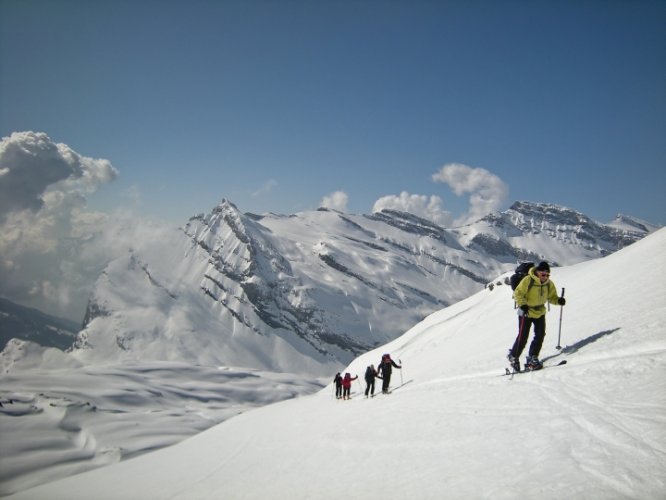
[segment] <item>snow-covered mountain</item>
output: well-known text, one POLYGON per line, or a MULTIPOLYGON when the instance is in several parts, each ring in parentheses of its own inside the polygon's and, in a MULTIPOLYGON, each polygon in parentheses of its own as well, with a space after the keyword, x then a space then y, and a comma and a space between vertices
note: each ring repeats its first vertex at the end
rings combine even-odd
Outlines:
POLYGON ((88 306, 84 330, 79 334, 73 355, 86 363, 116 359, 168 360, 208 365, 242 366, 268 370, 324 374, 377 345, 388 342, 431 313, 477 292, 521 260, 547 260, 556 265, 568 265, 608 254, 643 237, 651 228, 620 229, 595 222, 578 212, 559 206, 518 202, 505 212, 494 214, 466 227, 447 229, 411 214, 387 210, 370 215, 357 215, 322 209, 288 216, 243 214, 229 201, 222 201, 210 214, 193 217, 188 224, 165 239, 131 250, 126 256, 111 263, 97 281, 88 306))
POLYGON ((46 347, 54 347, 64 350, 71 347, 80 328, 80 325, 66 319, 46 314, 36 309, 22 306, 4 298, 0 298, 0 347, 4 349, 7 342, 13 338, 31 341, 46 347))
POLYGON ((516 202, 507 211, 491 214, 471 225, 458 229, 461 240, 467 247, 476 249, 505 262, 507 257, 519 260, 535 260, 543 258, 557 265, 567 265, 607 255, 634 242, 658 228, 654 225, 642 224, 635 219, 625 216, 618 216, 611 224, 601 224, 575 210, 550 204, 521 202, 516 202))
MULTIPOLYGON (((378 495, 424 499, 459 498, 528 499, 663 499, 666 488, 666 263, 666 228, 608 257, 552 270, 552 278, 558 288, 567 287, 567 306, 553 308, 547 315, 548 332, 541 355, 547 366, 566 358, 568 365, 513 376, 503 376, 506 351, 514 339, 517 323, 508 285, 489 288, 431 315, 395 340, 355 359, 345 371, 360 375, 386 351, 401 361, 403 369, 392 374, 393 394, 364 399, 359 382, 355 382, 351 401, 335 400, 331 385, 314 395, 271 405, 242 414, 169 448, 18 493, 15 499, 214 499, 221 498, 244 499, 272 498, 307 499, 372 498, 378 495), (556 348, 559 331, 563 349, 556 348)), ((46 441, 49 450, 55 450, 60 442, 46 441)))
POLYGON ((620 230, 641 233, 650 233, 659 229, 659 226, 650 223, 634 217, 622 214, 618 214, 614 220, 607 224, 610 227, 616 228, 620 230))

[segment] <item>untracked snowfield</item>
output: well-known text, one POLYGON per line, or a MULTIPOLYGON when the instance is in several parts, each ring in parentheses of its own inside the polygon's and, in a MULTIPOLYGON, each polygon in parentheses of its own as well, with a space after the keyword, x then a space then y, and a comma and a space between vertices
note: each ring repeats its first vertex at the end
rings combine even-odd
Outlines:
MULTIPOLYGON (((296 375, 169 363, 151 363, 113 366, 91 366, 44 370, 40 369, 21 370, 0 375, 0 469, 0 494, 6 494, 139 455, 180 441, 244 411, 285 399, 312 393, 321 388, 322 383, 305 379, 296 375)), ((5 353, 34 348, 33 359, 44 350, 21 343, 5 353)), ((54 350, 49 355, 60 355, 54 350)))

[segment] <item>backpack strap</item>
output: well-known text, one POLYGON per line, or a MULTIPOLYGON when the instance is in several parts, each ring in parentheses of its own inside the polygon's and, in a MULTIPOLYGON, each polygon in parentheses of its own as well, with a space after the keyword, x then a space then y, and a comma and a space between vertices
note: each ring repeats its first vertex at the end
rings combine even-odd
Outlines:
MULTIPOLYGON (((527 274, 521 281, 521 282, 525 279, 529 278, 529 281, 526 294, 529 293, 530 289, 534 286, 534 280, 527 274)), ((514 309, 518 308, 517 307, 517 304, 515 300, 514 301, 514 309)))

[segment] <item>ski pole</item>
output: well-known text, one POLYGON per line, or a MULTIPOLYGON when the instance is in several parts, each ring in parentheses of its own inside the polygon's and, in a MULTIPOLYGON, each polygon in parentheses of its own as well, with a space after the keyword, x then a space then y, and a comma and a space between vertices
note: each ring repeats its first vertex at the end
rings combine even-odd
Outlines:
POLYGON ((400 374, 401 376, 401 385, 404 385, 403 378, 403 374, 402 367, 403 365, 401 359, 399 359, 399 361, 401 368, 400 374))
MULTIPOLYGON (((561 335, 562 321, 563 306, 561 306, 559 322, 558 338, 558 342, 556 348, 556 349, 560 350, 562 348, 560 344, 561 339, 561 335)), ((562 289, 561 298, 564 298, 565 288, 563 287, 562 289)))

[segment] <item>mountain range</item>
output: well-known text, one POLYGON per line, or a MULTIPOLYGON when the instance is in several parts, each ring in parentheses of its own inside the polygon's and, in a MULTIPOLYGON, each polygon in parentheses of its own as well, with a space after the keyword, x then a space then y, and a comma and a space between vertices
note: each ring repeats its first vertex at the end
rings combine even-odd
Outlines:
POLYGON ((350 400, 336 399, 331 373, 326 387, 313 394, 302 384, 286 384, 298 377, 281 375, 262 384, 258 373, 161 362, 109 365, 70 370, 35 368, 13 370, 2 378, 4 408, 0 407, 0 494, 17 492, 10 499, 40 500, 191 499, 308 499, 373 498, 379 493, 401 498, 436 499, 663 499, 666 482, 666 265, 666 232, 665 228, 607 257, 556 269, 552 280, 567 291, 567 304, 547 312, 548 332, 540 354, 545 370, 505 375, 506 353, 516 335, 517 319, 508 285, 489 288, 432 314, 394 340, 354 359, 343 371, 361 377, 353 382, 350 400), (216 425, 199 420, 199 432, 171 446, 163 446, 199 417, 218 415, 227 404, 227 418, 243 399, 256 403, 278 391, 294 392, 301 397, 248 409, 216 425), (378 363, 385 352, 399 363, 390 380, 391 393, 364 398, 363 375, 367 366, 378 363), (138 447, 150 452, 138 456, 138 447))
MULTIPOLYGON (((369 420, 366 406, 352 417, 346 408, 288 411, 288 419, 276 427, 273 417, 259 427, 305 430, 303 443, 291 436, 288 448, 315 442, 323 427, 330 429, 332 443, 345 434, 337 424, 348 418, 367 422, 352 440, 350 465, 367 450, 369 436, 400 435, 402 454, 427 441, 424 432, 438 422, 419 410, 425 405, 459 408, 462 421, 480 412, 469 430, 475 434, 490 420, 501 425, 493 435, 506 435, 504 415, 514 413, 516 403, 535 431, 526 443, 540 444, 538 428, 544 413, 534 413, 534 406, 550 405, 545 414, 560 408, 556 400, 532 400, 550 392, 536 385, 523 402, 508 401, 515 391, 501 392, 495 385, 479 395, 488 382, 506 383, 499 375, 512 337, 515 318, 506 277, 517 261, 545 259, 564 268, 553 267, 553 281, 568 288, 563 353, 589 349, 589 362, 598 359, 597 345, 609 341, 609 365, 593 384, 585 365, 560 384, 566 390, 578 381, 583 400, 593 399, 607 387, 609 401, 617 401, 617 393, 633 395, 652 409, 651 394, 663 394, 654 383, 663 371, 636 357, 635 373, 657 373, 651 380, 626 376, 625 346, 647 352, 660 348, 662 293, 645 298, 632 292, 659 261, 663 237, 629 245, 655 228, 625 215, 606 225, 567 208, 522 202, 467 226, 448 229, 406 213, 388 211, 366 216, 321 210, 287 216, 243 214, 225 200, 210 213, 193 217, 188 224, 149 244, 138 240, 125 256, 110 263, 98 279, 89 304, 86 325, 71 349, 45 348, 26 340, 12 339, 0 354, 0 430, 0 496, 169 446, 240 413, 281 400, 313 393, 344 367, 359 375, 385 351, 405 361, 405 392, 420 386, 423 394, 406 406, 402 400, 369 420), (451 401, 456 379, 463 383, 455 392, 471 398, 451 401), (341 334, 333 344, 326 333, 347 332, 352 348, 341 334), (307 429, 291 419, 296 413, 313 424, 307 429), (364 344, 373 346, 358 357, 348 354, 364 344), (642 274, 624 272, 634 260, 642 274), (498 400, 485 413, 486 395, 498 400), (626 250, 602 259, 594 259, 628 245, 626 250), (477 378, 484 369, 493 375, 477 378), (401 413, 409 405, 416 413, 401 413)), ((317 468, 331 471, 340 451, 325 448, 317 456, 317 468)), ((573 434, 563 422, 557 442, 569 435, 571 444, 589 439, 586 433, 573 434)), ((545 361, 553 355, 557 324, 551 317, 545 361)), ((435 441, 454 444, 469 433, 453 431, 435 441)), ((518 454, 510 437, 500 444, 491 440, 492 448, 518 454)), ((443 458, 414 462, 413 476, 443 458)), ((557 466, 570 455, 567 447, 547 460, 557 466)), ((151 498, 155 493, 129 484, 137 498, 151 498)), ((572 400, 563 413, 565 420, 581 411, 572 400)), ((489 457, 482 432, 477 457, 489 457)), ((215 446, 214 454, 228 448, 226 439, 215 446)), ((367 483, 366 475, 354 479, 355 488, 367 483)), ((254 429, 237 433, 239 438, 257 435, 254 429)), ((49 486, 41 498, 57 498, 49 486)), ((332 398, 329 389, 316 398, 332 398)), ((464 469, 479 460, 463 460, 464 469)), ((652 428, 635 431, 649 436, 652 428)), ((319 492, 326 482, 314 483, 319 492)))
POLYGON ((322 209, 290 215, 241 213, 232 202, 224 200, 208 214, 197 215, 165 238, 130 249, 126 255, 110 263, 93 286, 82 329, 71 353, 85 363, 131 359, 178 361, 196 364, 234 366, 293 373, 327 374, 366 351, 391 340, 432 313, 466 297, 496 281, 521 261, 549 261, 554 268, 608 255, 644 237, 657 227, 624 215, 609 224, 598 223, 576 210, 549 204, 516 201, 507 211, 491 214, 472 224, 455 228, 443 228, 430 221, 405 212, 385 210, 367 216, 322 209))
POLYGON ((46 347, 53 347, 64 350, 71 347, 77 333, 81 329, 81 325, 69 320, 44 313, 36 309, 22 306, 0 296, 0 347, 4 348, 8 341, 14 338, 31 341, 46 347))

